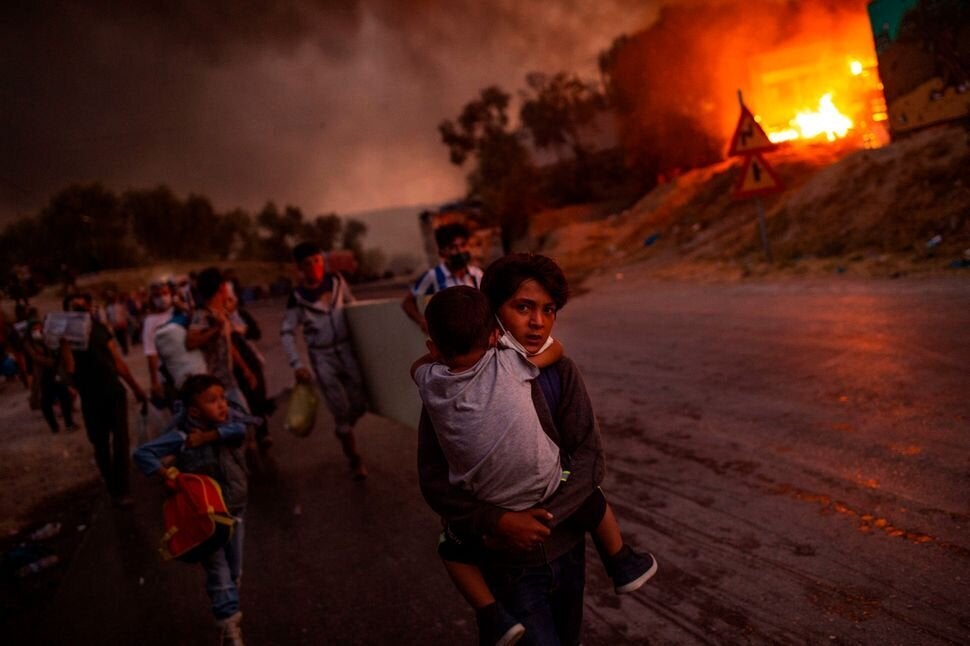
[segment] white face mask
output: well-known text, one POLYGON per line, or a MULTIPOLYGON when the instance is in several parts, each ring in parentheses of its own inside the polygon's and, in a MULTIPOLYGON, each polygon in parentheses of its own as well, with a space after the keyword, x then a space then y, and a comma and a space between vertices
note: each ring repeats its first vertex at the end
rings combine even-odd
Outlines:
POLYGON ((531 353, 512 336, 504 326, 496 315, 496 320, 500 329, 503 333, 499 340, 499 344, 504 347, 515 350, 526 357, 533 356, 540 354, 547 349, 554 341, 553 337, 550 335, 539 350, 535 353, 531 353))

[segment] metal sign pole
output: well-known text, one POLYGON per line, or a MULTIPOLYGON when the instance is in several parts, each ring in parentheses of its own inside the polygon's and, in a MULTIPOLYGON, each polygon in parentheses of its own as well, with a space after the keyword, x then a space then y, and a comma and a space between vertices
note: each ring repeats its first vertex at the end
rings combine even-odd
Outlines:
POLYGON ((761 199, 759 196, 756 200, 757 211, 761 240, 768 262, 773 264, 773 257, 767 233, 766 221, 763 204, 761 199))

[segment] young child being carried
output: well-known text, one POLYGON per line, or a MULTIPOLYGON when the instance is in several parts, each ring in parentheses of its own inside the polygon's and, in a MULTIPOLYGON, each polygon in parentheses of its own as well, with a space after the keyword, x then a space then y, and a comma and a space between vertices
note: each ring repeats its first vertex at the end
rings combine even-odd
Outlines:
MULTIPOLYGON (((484 293, 465 286, 448 288, 434 295, 425 312, 429 331, 428 354, 416 361, 411 370, 449 466, 449 480, 473 494, 477 499, 515 512, 532 508, 550 497, 568 480, 568 471, 563 470, 557 445, 543 430, 533 403, 531 381, 539 375, 539 367, 554 364, 562 355, 562 347, 557 341, 530 360, 514 349, 514 343, 499 344, 499 330, 484 293)), ((478 566, 484 555, 481 542, 472 537, 458 536, 447 527, 438 548, 448 572, 459 591, 475 609, 482 644, 512 644, 522 636, 525 628, 496 602, 478 566)), ((592 534, 617 593, 631 592, 642 586, 658 569, 652 554, 639 554, 624 544, 615 516, 598 488, 571 517, 556 522, 575 522, 592 534)))
POLYGON ((156 475, 163 479, 176 476, 179 471, 210 476, 220 485, 228 511, 236 518, 232 535, 228 543, 203 559, 201 563, 206 572, 206 589, 216 621, 222 632, 222 644, 242 646, 240 623, 239 581, 242 573, 243 519, 247 498, 247 477, 243 447, 247 424, 253 423, 254 419, 229 406, 221 380, 214 376, 202 374, 190 376, 184 383, 180 392, 181 407, 163 434, 139 447, 133 454, 133 460, 144 475, 156 475), (161 460, 174 455, 174 468, 165 466, 161 460))

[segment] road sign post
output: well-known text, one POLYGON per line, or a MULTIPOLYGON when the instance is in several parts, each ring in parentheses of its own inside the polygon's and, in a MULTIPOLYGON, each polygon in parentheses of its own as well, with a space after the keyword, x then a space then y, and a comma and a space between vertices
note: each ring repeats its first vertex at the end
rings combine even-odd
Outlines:
POLYGON ((762 243, 768 262, 773 264, 773 257, 767 233, 766 221, 762 199, 759 196, 756 200, 756 204, 760 234, 762 243))
POLYGON ((772 143, 750 110, 744 104, 740 89, 738 95, 741 110, 741 114, 733 136, 728 155, 743 157, 740 174, 731 195, 736 198, 756 197, 756 207, 761 241, 768 262, 773 263, 773 257, 768 237, 764 208, 761 196, 783 190, 783 183, 761 154, 776 149, 777 145, 772 143))

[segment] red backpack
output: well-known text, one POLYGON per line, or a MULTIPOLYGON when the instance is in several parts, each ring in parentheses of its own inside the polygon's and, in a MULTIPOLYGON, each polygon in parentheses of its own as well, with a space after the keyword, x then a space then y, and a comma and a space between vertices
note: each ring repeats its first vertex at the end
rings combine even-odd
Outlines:
POLYGON ((178 473, 175 477, 167 480, 167 486, 175 491, 163 504, 165 533, 162 537, 160 551, 165 561, 174 558, 188 562, 197 562, 226 544, 231 537, 235 520, 228 511, 223 498, 220 486, 212 477, 189 473, 178 473))

